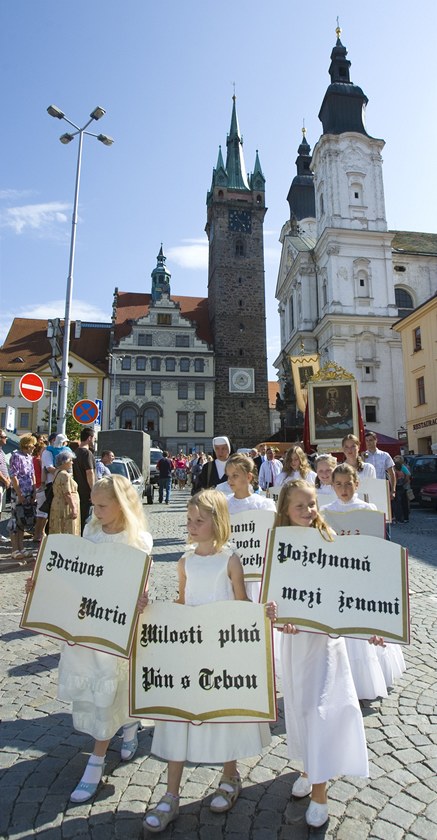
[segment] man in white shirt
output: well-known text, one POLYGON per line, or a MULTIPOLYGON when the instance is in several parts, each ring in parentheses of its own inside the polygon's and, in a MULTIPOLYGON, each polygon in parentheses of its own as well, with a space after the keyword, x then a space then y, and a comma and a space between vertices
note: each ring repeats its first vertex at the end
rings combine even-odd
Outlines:
POLYGON ((282 463, 276 459, 272 448, 268 448, 266 452, 266 460, 261 465, 259 473, 259 482, 261 489, 266 490, 274 485, 275 478, 282 470, 282 463))
POLYGON ((365 456, 366 463, 370 463, 374 466, 376 473, 376 478, 381 479, 388 478, 390 485, 392 499, 394 498, 396 490, 396 476, 394 466, 394 462, 389 453, 382 451, 377 448, 377 437, 374 432, 368 431, 365 434, 365 438, 367 449, 365 456))

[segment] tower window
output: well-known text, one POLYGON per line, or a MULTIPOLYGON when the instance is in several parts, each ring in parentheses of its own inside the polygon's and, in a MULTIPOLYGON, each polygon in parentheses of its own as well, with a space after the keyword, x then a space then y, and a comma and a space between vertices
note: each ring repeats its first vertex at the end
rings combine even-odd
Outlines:
POLYGON ((238 239, 235 244, 235 255, 238 257, 243 257, 244 255, 244 244, 243 240, 239 239, 238 239))
POLYGON ((243 356, 243 350, 241 347, 239 350, 239 355, 242 356, 243 356))
POLYGON ((238 284, 241 285, 242 283, 242 277, 239 277, 238 280, 238 284))
POLYGON ((359 198, 359 192, 355 191, 354 194, 354 198, 357 199, 359 198))

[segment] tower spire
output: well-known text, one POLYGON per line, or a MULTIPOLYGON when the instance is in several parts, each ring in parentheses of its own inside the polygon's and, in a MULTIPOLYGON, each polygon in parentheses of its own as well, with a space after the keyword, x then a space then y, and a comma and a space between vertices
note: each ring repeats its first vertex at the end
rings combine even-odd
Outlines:
POLYGON ((290 208, 290 220, 299 221, 304 218, 315 218, 315 199, 313 175, 310 169, 311 157, 311 148, 306 139, 306 129, 303 124, 302 131, 302 139, 298 149, 298 156, 296 160, 297 174, 293 179, 287 198, 290 208))
POLYGON ((240 132, 236 107, 236 97, 234 92, 233 101, 230 130, 227 140, 227 149, 226 168, 228 179, 227 188, 239 190, 249 190, 249 186, 248 182, 243 153, 243 140, 240 132))
POLYGON ((151 274, 152 280, 152 287, 151 292, 152 302, 155 303, 160 300, 163 294, 170 295, 170 281, 171 275, 165 265, 166 258, 163 252, 163 246, 161 242, 161 246, 157 258, 157 265, 151 274))
POLYGON ((336 37, 336 43, 332 50, 329 71, 331 82, 327 89, 319 114, 319 118, 322 122, 324 134, 340 134, 346 132, 356 132, 368 136, 364 122, 364 113, 368 100, 362 89, 350 80, 350 69, 351 63, 347 58, 347 50, 343 45, 340 39, 341 31, 337 17, 336 37))

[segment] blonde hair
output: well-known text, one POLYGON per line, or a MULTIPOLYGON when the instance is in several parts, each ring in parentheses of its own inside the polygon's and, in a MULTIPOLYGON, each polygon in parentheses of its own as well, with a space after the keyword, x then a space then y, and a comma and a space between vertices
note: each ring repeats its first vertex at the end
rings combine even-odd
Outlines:
MULTIPOLYGON (((338 462, 334 456, 330 454, 321 454, 316 457, 315 464, 315 470, 317 474, 317 468, 321 463, 325 463, 329 466, 334 470, 336 467, 338 462)), ((318 473, 315 480, 315 485, 318 490, 322 486, 320 478, 319 478, 318 473)))
POLYGON ((29 447, 31 446, 35 446, 36 442, 36 437, 35 437, 31 434, 26 434, 22 436, 21 436, 19 441, 20 451, 23 452, 29 447))
POLYGON ((229 541, 231 534, 231 528, 229 511, 226 496, 223 492, 210 488, 201 491, 194 495, 188 503, 187 510, 192 507, 196 507, 202 512, 208 514, 212 517, 213 527, 213 543, 217 552, 229 541))
POLYGON ((308 461, 306 454, 300 446, 293 446, 285 454, 283 466, 283 472, 290 474, 294 471, 291 462, 294 455, 298 456, 299 462, 299 472, 302 479, 306 478, 309 472, 311 472, 311 467, 308 461))
MULTIPOLYGON (((359 449, 360 445, 360 440, 356 436, 352 434, 347 434, 342 440, 342 448, 345 444, 348 440, 349 441, 353 442, 359 449)), ((358 452, 356 459, 356 468, 357 472, 361 472, 364 466, 364 462, 358 452)))
MULTIPOLYGON (((315 495, 315 489, 304 480, 300 479, 295 481, 289 482, 283 485, 280 493, 277 505, 277 512, 274 524, 274 527, 287 526, 293 525, 288 514, 288 509, 293 491, 298 490, 313 491, 315 495)), ((316 528, 326 540, 333 541, 332 531, 322 516, 317 507, 317 515, 309 527, 316 528)))
POLYGON ((253 487, 258 487, 258 471, 252 458, 246 454, 240 453, 236 453, 227 460, 225 470, 226 474, 228 467, 232 466, 247 476, 251 473, 253 481, 249 482, 253 487))
POLYGON ((336 467, 333 473, 332 477, 334 482, 336 475, 349 475, 357 486, 359 484, 359 480, 357 470, 348 463, 344 462, 336 467))
MULTIPOLYGON (((114 474, 104 477, 95 483, 92 489, 92 493, 99 492, 105 493, 111 501, 116 501, 120 508, 120 523, 122 530, 126 531, 128 544, 134 547, 143 548, 143 543, 140 535, 147 530, 147 522, 145 518, 141 501, 130 481, 123 476, 114 474)), ((101 525, 93 513, 89 526, 92 533, 101 530, 101 525)))

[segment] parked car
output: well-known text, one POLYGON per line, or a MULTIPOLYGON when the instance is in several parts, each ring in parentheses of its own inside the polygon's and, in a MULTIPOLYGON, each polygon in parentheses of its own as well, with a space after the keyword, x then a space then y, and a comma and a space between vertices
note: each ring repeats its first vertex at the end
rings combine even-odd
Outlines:
MULTIPOLYGON (((121 456, 115 457, 114 461, 108 465, 108 468, 112 474, 116 474, 121 475, 128 479, 137 492, 141 500, 146 494, 146 488, 144 478, 137 465, 131 458, 121 456)), ((100 458, 96 458, 96 462, 100 460, 100 458)))
POLYGON ((437 512, 437 482, 432 484, 428 484, 421 488, 420 493, 420 501, 423 506, 428 507, 433 507, 437 512))
POLYGON ((158 485, 159 477, 159 472, 157 468, 157 464, 159 460, 163 457, 163 451, 158 448, 150 447, 150 483, 153 485, 158 485))
POLYGON ((413 491, 417 502, 421 500, 420 492, 423 486, 437 482, 437 455, 418 455, 415 459, 410 468, 411 474, 411 488, 413 491))

